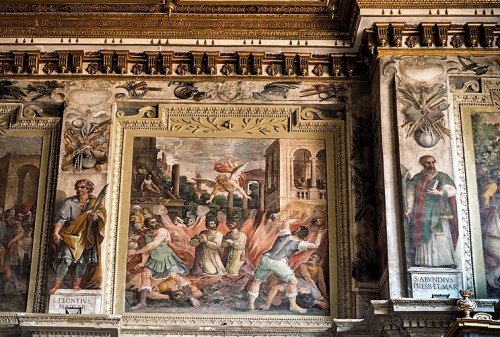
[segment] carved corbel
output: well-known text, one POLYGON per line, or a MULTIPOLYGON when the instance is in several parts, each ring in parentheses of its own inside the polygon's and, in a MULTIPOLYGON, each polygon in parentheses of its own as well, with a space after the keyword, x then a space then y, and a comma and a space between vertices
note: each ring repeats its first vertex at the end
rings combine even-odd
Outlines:
POLYGON ((284 68, 283 66, 284 72, 285 75, 290 76, 294 75, 295 71, 295 60, 297 56, 297 54, 295 53, 283 53, 284 63, 284 68))
POLYGON ((211 75, 215 75, 217 71, 217 58, 219 54, 218 52, 208 52, 206 53, 207 61, 207 73, 211 75))
POLYGON ((448 32, 450 28, 451 24, 452 23, 438 23, 436 24, 437 28, 437 34, 438 42, 440 46, 445 47, 447 46, 448 36, 448 32))
POLYGON ((156 74, 157 73, 158 65, 158 52, 153 52, 147 51, 145 52, 147 59, 147 72, 152 75, 156 74))
POLYGON ((31 74, 36 74, 38 73, 40 57, 40 51, 28 51, 26 52, 28 59, 28 69, 31 74))
POLYGON ((388 31, 389 23, 377 23, 375 24, 377 37, 378 46, 382 47, 386 47, 388 43, 388 31))
POLYGON ((308 76, 309 73, 308 69, 309 65, 309 59, 311 58, 311 54, 310 53, 304 54, 306 53, 300 53, 298 54, 299 60, 299 71, 300 75, 304 76, 308 76))
POLYGON ((110 50, 102 50, 101 53, 103 59, 102 60, 102 70, 107 74, 111 73, 113 68, 113 57, 115 53, 114 51, 110 50))
POLYGON ((402 35, 402 31, 404 27, 404 23, 392 23, 390 24, 391 32, 391 45, 397 47, 401 47, 402 45, 402 39, 403 39, 402 35))
POLYGON ((330 55, 330 75, 333 76, 340 76, 342 73, 342 60, 340 56, 338 56, 330 55))
POLYGON ((7 74, 9 71, 10 67, 8 63, 0 63, 0 74, 3 75, 7 74))
POLYGON ((377 45, 376 41, 377 39, 375 32, 370 30, 371 31, 366 30, 365 41, 366 41, 366 45, 368 49, 372 55, 375 53, 375 49, 377 45))
POLYGON ((70 52, 66 50, 59 50, 57 51, 58 59, 58 71, 61 73, 65 73, 68 71, 69 67, 69 54, 70 52))
POLYGON ((496 24, 483 23, 482 26, 481 33, 482 31, 481 38, 482 38, 481 42, 484 47, 493 47, 494 35, 493 31, 496 27, 496 24))
POLYGON ((465 26, 465 33, 466 43, 468 47, 477 47, 479 40, 479 31, 481 24, 479 23, 467 23, 465 26))
POLYGON ((161 52, 162 66, 163 73, 166 75, 171 75, 172 73, 172 64, 174 53, 172 52, 161 52))
POLYGON ((421 23, 420 27, 421 41, 421 45, 424 46, 431 47, 433 43, 434 37, 434 31, 435 23, 421 23))
POLYGON ((72 59, 72 70, 76 73, 82 73, 83 67, 83 61, 84 51, 71 51, 72 59))
POLYGON ((264 53, 252 53, 253 62, 252 63, 252 73, 256 75, 261 75, 263 71, 262 67, 263 61, 264 53))
POLYGON ((127 73, 128 65, 128 59, 129 51, 125 51, 119 50, 121 51, 116 51, 117 59, 117 70, 120 74, 124 75, 123 74, 127 73))
POLYGON ((347 58, 346 63, 346 68, 348 76, 353 76, 355 71, 356 65, 355 59, 351 58, 347 58))
POLYGON ((193 70, 194 74, 199 75, 202 73, 203 65, 202 63, 203 61, 204 52, 200 52, 196 51, 198 52, 191 52, 193 59, 193 70))
POLYGON ((238 57, 238 71, 240 75, 248 75, 249 63, 249 59, 250 53, 248 52, 239 52, 237 53, 238 57))

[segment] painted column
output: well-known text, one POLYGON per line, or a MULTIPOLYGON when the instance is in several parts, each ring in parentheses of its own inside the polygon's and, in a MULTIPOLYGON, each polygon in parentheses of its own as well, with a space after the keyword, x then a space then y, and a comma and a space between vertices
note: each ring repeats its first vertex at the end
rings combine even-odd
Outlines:
POLYGON ((172 167, 172 186, 173 190, 172 192, 177 198, 180 194, 180 165, 178 164, 174 164, 172 167))

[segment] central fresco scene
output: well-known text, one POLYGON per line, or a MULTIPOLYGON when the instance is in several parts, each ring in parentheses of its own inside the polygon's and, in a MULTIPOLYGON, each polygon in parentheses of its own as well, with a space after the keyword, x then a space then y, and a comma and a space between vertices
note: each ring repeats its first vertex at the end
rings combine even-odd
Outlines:
POLYGON ((173 138, 163 137, 135 137, 131 167, 130 196, 125 307, 126 312, 241 314, 310 315, 328 316, 330 312, 329 287, 329 261, 327 223, 327 186, 325 141, 316 139, 173 138))

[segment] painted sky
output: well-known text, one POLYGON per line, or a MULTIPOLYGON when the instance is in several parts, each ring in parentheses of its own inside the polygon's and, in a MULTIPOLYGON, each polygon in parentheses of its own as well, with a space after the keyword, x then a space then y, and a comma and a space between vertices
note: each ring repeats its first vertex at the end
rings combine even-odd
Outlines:
POLYGON ((181 175, 185 175, 189 178, 195 178, 196 174, 200 174, 201 178, 213 180, 218 174, 213 168, 214 162, 223 162, 230 158, 234 161, 238 161, 242 164, 248 162, 246 171, 260 168, 264 170, 265 166, 265 152, 267 148, 275 139, 252 139, 230 138, 157 138, 157 148, 166 153, 168 165, 181 164, 181 175))
POLYGON ((41 152, 42 138, 14 137, 0 137, 0 158, 4 157, 8 152, 18 155, 39 155, 41 152))

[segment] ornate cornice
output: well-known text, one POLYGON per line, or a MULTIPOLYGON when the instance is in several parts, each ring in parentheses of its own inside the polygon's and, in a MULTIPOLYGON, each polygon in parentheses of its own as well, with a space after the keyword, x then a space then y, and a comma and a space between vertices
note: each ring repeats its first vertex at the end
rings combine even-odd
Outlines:
POLYGON ((500 34, 498 23, 492 17, 490 22, 468 22, 464 24, 456 24, 449 22, 422 22, 418 24, 402 22, 382 22, 374 23, 372 28, 365 30, 360 50, 366 59, 374 60, 386 56, 409 56, 424 55, 429 56, 458 55, 477 56, 498 55, 498 49, 500 45, 500 34))
MULTIPOLYGON (((82 1, 79 3, 66 2, 56 0, 49 3, 28 3, 31 1, 23 1, 23 3, 6 3, 0 4, 0 12, 9 13, 31 13, 35 12, 44 13, 60 13, 64 14, 77 13, 148 13, 165 14, 170 10, 171 14, 269 14, 324 14, 330 9, 327 7, 333 5, 338 8, 340 1, 313 0, 292 2, 286 1, 259 1, 221 2, 217 4, 209 1, 157 1, 157 3, 140 3, 140 1, 120 1, 119 6, 111 1, 104 3, 100 2, 82 1)), ((345 1, 341 3, 346 3, 349 1, 345 1)))
POLYGON ((358 0, 357 3, 362 8, 435 8, 479 8, 483 7, 488 8, 493 8, 498 7, 498 0, 476 0, 466 1, 462 0, 458 1, 436 0, 421 1, 403 0, 391 0, 387 1, 373 0, 358 0))
POLYGON ((302 53, 298 51, 290 52, 271 53, 240 51, 212 51, 207 46, 205 50, 194 50, 187 52, 176 52, 174 47, 164 46, 160 49, 156 45, 143 52, 131 52, 118 45, 110 46, 114 49, 105 49, 93 51, 66 49, 47 50, 29 49, 29 44, 22 44, 23 50, 13 50, 0 53, 0 75, 53 75, 57 74, 86 76, 115 75, 157 76, 161 75, 184 80, 191 77, 201 78, 206 77, 210 78, 221 77, 225 79, 233 77, 292 78, 296 77, 301 79, 308 78, 320 79, 329 75, 335 77, 358 77, 367 75, 368 63, 356 55, 327 53, 323 54, 302 53))

